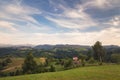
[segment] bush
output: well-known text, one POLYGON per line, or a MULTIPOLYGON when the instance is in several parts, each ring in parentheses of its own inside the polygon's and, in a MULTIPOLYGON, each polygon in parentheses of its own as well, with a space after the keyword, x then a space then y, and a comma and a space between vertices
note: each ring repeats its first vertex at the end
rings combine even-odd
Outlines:
POLYGON ((20 70, 15 70, 17 71, 13 74, 16 75, 21 75, 22 73, 22 71, 20 70))
POLYGON ((9 58, 5 58, 7 59, 5 60, 7 63, 11 63, 13 61, 9 58))
POLYGON ((50 67, 50 72, 55 72, 55 68, 52 64, 50 67))
POLYGON ((69 60, 64 63, 64 67, 65 69, 69 69, 72 68, 73 64, 72 60, 69 60))
POLYGON ((92 56, 88 61, 88 63, 93 64, 96 62, 92 56))
POLYGON ((11 76, 15 76, 15 72, 9 72, 10 77, 11 76))
POLYGON ((111 61, 114 63, 120 63, 120 54, 112 54, 111 57, 111 61))
POLYGON ((39 64, 36 69, 36 73, 42 73, 47 72, 46 68, 44 67, 47 65, 39 64))

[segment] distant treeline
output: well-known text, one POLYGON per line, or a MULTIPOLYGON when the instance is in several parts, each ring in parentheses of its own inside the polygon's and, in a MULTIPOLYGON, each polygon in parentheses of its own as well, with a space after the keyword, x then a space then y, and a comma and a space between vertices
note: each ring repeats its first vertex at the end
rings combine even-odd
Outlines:
MULTIPOLYGON (((32 52, 35 57, 47 57, 52 58, 50 57, 55 58, 61 58, 59 59, 64 58, 72 58, 73 56, 77 56, 81 53, 85 55, 89 56, 93 55, 93 52, 91 47, 89 46, 85 46, 81 47, 83 46, 71 47, 70 45, 70 48, 67 44, 67 46, 61 46, 52 48, 48 48, 47 46, 47 49, 44 45, 43 50, 40 46, 40 48, 36 47, 38 48, 32 48, 28 47, 30 48, 26 47, 28 48, 23 47, 25 48, 19 47, 21 48, 17 47, 19 48, 12 47, 0 48, 0 56, 1 58, 10 55, 8 56, 17 57, 25 57, 28 53, 32 52)), ((104 46, 105 50, 106 50, 105 61, 110 62, 111 60, 111 55, 114 54, 119 54, 120 52, 120 47, 118 46, 104 46)))

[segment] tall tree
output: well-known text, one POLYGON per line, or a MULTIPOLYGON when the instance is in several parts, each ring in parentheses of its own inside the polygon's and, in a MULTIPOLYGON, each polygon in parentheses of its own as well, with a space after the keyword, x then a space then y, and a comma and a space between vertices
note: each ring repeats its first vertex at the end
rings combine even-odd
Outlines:
POLYGON ((82 66, 85 66, 85 59, 88 57, 86 55, 80 54, 79 57, 80 60, 81 58, 81 62, 82 66))
POLYGON ((101 66, 105 55, 105 49, 103 47, 101 42, 97 41, 94 45, 93 47, 92 45, 92 48, 94 52, 94 58, 98 60, 100 63, 99 63, 101 66))
POLYGON ((34 61, 34 57, 33 57, 32 53, 29 53, 26 57, 24 61, 24 63, 22 67, 23 71, 23 73, 35 73, 37 67, 37 63, 34 61))

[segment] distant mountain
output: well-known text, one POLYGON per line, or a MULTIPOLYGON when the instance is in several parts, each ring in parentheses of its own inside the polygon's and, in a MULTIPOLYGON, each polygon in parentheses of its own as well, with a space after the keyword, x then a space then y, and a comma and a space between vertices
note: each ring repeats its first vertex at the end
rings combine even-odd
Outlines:
POLYGON ((12 47, 14 45, 8 44, 0 44, 0 48, 7 47, 12 47))
POLYGON ((38 45, 33 48, 37 49, 53 49, 54 47, 54 45, 38 45))
MULTIPOLYGON (((39 45, 35 46, 31 45, 0 45, 0 57, 4 56, 9 55, 17 57, 25 57, 25 55, 31 52, 35 54, 34 55, 38 57, 39 55, 39 57, 42 56, 49 56, 51 55, 55 57, 63 57, 61 58, 65 57, 69 57, 79 54, 77 53, 82 53, 87 54, 87 53, 91 48, 91 46, 79 45, 70 45, 66 44, 66 45, 61 44, 57 45, 49 45, 45 44, 47 45, 39 45)), ((105 48, 105 49, 107 53, 108 58, 109 58, 111 54, 116 53, 120 53, 120 46, 112 45, 108 45, 103 47, 105 48)))
POLYGON ((74 48, 72 49, 79 48, 90 48, 90 46, 77 45, 71 45, 65 44, 67 45, 38 45, 33 48, 38 49, 49 49, 60 48, 58 49, 63 48, 74 48))
POLYGON ((108 46, 103 46, 107 49, 118 48, 120 48, 120 46, 114 45, 106 45, 108 46))
MULTIPOLYGON (((8 48, 6 47, 11 48, 15 48, 19 49, 20 48, 27 48, 40 49, 45 49, 45 50, 59 48, 59 49, 66 48, 73 48, 71 49, 80 48, 85 48, 90 49, 91 47, 92 46, 84 45, 75 45, 63 44, 51 45, 47 44, 43 45, 35 45, 37 46, 29 44, 20 45, 16 45, 4 44, 0 44, 0 48, 8 48)), ((114 45, 104 45, 104 48, 108 50, 109 49, 119 49, 120 47, 120 46, 114 45)))
POLYGON ((6 47, 13 48, 20 48, 25 47, 23 48, 27 47, 30 47, 31 48, 35 46, 30 44, 16 45, 6 44, 0 44, 0 48, 8 48, 6 47))
POLYGON ((106 48, 107 53, 114 53, 112 52, 116 53, 120 53, 120 46, 114 45, 107 45, 109 46, 104 46, 105 50, 106 48))

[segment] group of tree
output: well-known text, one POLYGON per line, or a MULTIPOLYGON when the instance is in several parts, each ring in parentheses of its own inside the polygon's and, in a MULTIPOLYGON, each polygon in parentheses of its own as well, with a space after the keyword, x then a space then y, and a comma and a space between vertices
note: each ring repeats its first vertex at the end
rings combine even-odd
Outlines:
POLYGON ((0 71, 4 69, 8 64, 12 62, 13 61, 9 58, 11 57, 6 57, 5 59, 1 60, 0 61, 0 71))
POLYGON ((120 62, 120 54, 112 54, 111 57, 111 62, 119 64, 120 62))
POLYGON ((33 53, 29 53, 26 58, 25 57, 24 64, 22 66, 23 74, 31 74, 36 73, 49 72, 54 72, 55 70, 55 68, 52 64, 49 69, 48 67, 47 69, 48 64, 47 59, 45 64, 40 64, 38 65, 34 59, 33 55, 31 54, 33 53))
MULTIPOLYGON (((25 59, 23 65, 22 63, 22 68, 20 69, 15 70, 17 71, 9 72, 0 72, 0 76, 3 76, 1 77, 6 76, 13 76, 27 74, 33 74, 38 73, 51 72, 55 72, 56 71, 54 66, 53 65, 49 65, 47 61, 46 62, 45 64, 40 63, 42 64, 37 64, 35 60, 34 61, 34 57, 32 53, 31 53, 27 54, 27 55, 25 59)), ((8 61, 8 59, 4 60, 7 61, 8 61)))
MULTIPOLYGON (((112 52, 114 52, 113 50, 111 53, 109 53, 110 52, 105 50, 105 48, 102 46, 102 43, 98 41, 94 44, 94 46, 92 46, 93 52, 94 53, 93 56, 95 60, 97 60, 99 62, 99 65, 102 65, 103 62, 109 63, 108 62, 112 62, 112 63, 120 63, 120 53, 112 53, 112 52), (112 54, 111 54, 112 53, 112 54)), ((117 50, 116 52, 120 50, 117 50)), ((113 49, 114 50, 114 49, 113 49)), ((111 51, 111 50, 110 50, 111 51)))

